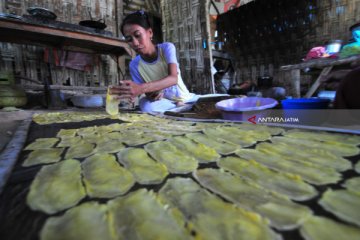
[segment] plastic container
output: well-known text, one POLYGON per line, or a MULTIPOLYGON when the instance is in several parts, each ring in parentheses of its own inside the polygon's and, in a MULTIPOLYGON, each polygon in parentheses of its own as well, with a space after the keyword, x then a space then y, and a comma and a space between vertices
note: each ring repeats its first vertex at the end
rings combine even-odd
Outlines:
POLYGON ((324 109, 328 108, 329 102, 330 104, 330 99, 322 98, 298 98, 296 99, 286 99, 281 101, 282 107, 284 109, 324 109))
POLYGON ((221 110, 223 118, 227 120, 245 121, 249 118, 255 115, 258 117, 266 117, 271 112, 266 110, 274 107, 279 103, 274 99, 270 98, 254 97, 246 97, 244 98, 236 98, 225 100, 219 102, 215 105, 217 109, 221 110))
POLYGON ((104 105, 102 96, 100 95, 80 95, 76 96, 73 96, 71 99, 72 103, 77 107, 90 108, 102 107, 104 105))
POLYGON ((325 110, 328 106, 331 101, 330 99, 322 98, 301 98, 297 99, 288 99, 281 101, 283 110, 283 117, 288 118, 295 118, 299 121, 293 124, 296 124, 314 126, 320 126, 328 120, 329 112, 331 111, 325 110))
POLYGON ((321 90, 323 91, 319 91, 318 95, 316 96, 320 98, 325 98, 331 100, 329 101, 334 101, 336 95, 336 91, 329 91, 321 90))
POLYGON ((330 54, 334 54, 340 52, 340 51, 342 44, 342 40, 332 40, 328 42, 325 48, 326 53, 330 54))
POLYGON ((119 113, 119 109, 120 99, 116 99, 115 96, 110 94, 108 89, 106 97, 106 112, 110 115, 117 115, 119 113))

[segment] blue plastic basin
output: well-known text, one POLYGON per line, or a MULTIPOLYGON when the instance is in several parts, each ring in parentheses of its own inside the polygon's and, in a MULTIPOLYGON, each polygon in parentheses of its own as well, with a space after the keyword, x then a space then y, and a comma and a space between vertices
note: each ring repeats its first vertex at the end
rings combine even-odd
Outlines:
POLYGON ((299 98, 297 99, 286 99, 281 101, 283 110, 284 109, 324 109, 328 108, 330 101, 329 99, 317 98, 299 98))

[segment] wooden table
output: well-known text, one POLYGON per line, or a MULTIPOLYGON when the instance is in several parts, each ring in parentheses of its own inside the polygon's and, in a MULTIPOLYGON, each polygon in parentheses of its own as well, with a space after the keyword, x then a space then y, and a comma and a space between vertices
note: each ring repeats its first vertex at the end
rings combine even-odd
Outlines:
MULTIPOLYGON (((35 23, 14 19, 10 19, 0 18, 0 41, 5 42, 22 44, 35 45, 46 47, 52 47, 71 51, 88 53, 93 54, 104 54, 111 55, 117 63, 117 67, 118 75, 121 71, 120 66, 120 56, 127 54, 133 57, 135 52, 130 48, 127 42, 118 38, 105 35, 100 33, 81 30, 75 28, 78 25, 66 23, 63 23, 67 25, 75 25, 74 29, 62 27, 53 26, 55 24, 35 23)), ((63 22, 55 22, 59 24, 63 22)))
POLYGON ((132 55, 133 53, 126 42, 118 38, 88 32, 84 31, 63 29, 52 27, 45 24, 35 24, 22 21, 21 20, 0 18, 0 41, 13 43, 55 47, 75 51, 91 53, 108 54, 119 56, 126 54, 132 55))
POLYGON ((321 84, 322 80, 326 77, 335 66, 346 65, 356 61, 360 61, 360 55, 355 55, 357 56, 353 56, 341 59, 316 59, 305 62, 298 64, 282 66, 281 65, 280 70, 290 72, 290 79, 293 91, 294 97, 299 98, 301 97, 300 90, 300 83, 301 71, 308 68, 312 68, 321 69, 320 73, 316 80, 305 95, 305 98, 308 98, 312 96, 321 84))

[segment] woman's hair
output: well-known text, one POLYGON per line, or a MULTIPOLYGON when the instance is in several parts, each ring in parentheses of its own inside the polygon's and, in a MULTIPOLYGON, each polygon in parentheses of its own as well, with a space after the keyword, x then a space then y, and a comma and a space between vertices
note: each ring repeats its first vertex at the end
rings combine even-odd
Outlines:
POLYGON ((132 13, 128 15, 124 18, 120 29, 122 34, 124 34, 123 29, 126 24, 135 24, 140 26, 147 30, 148 29, 152 28, 151 23, 149 17, 147 13, 141 10, 132 13))

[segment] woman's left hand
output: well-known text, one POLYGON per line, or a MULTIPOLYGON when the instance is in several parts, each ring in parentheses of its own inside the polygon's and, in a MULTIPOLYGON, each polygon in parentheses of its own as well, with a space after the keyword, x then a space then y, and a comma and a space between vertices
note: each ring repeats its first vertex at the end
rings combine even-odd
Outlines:
POLYGON ((152 101, 156 101, 162 99, 164 95, 163 91, 155 91, 157 92, 152 92, 146 93, 146 97, 150 100, 152 101))

